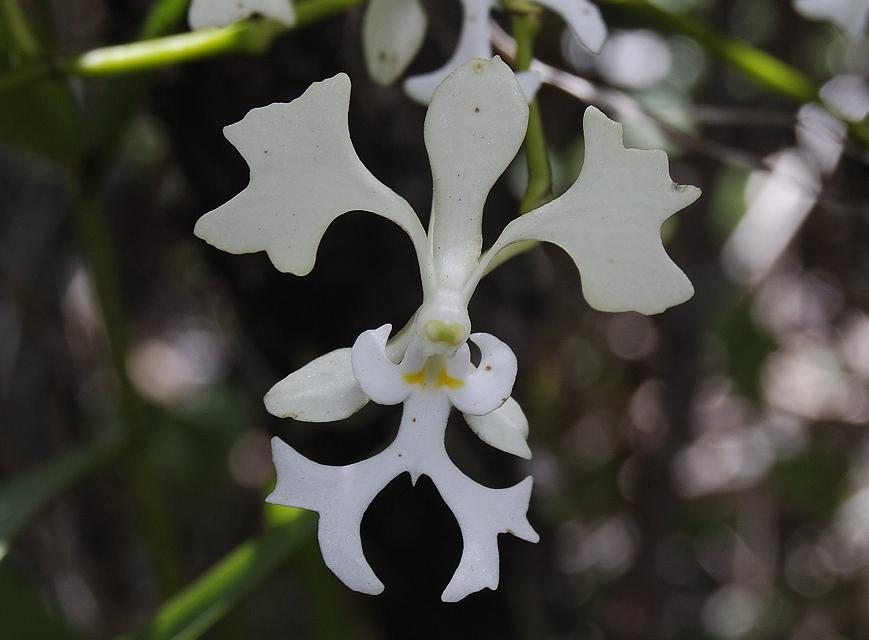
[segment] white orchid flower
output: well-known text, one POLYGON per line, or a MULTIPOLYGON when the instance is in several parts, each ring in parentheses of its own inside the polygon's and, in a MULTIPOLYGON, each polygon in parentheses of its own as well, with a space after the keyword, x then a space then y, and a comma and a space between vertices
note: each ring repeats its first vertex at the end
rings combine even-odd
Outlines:
POLYGON ((869 0, 794 0, 794 6, 797 12, 810 19, 830 21, 848 34, 851 39, 859 39, 865 31, 869 22, 869 0))
POLYGON ((289 26, 295 24, 295 15, 292 0, 192 0, 188 13, 188 21, 192 29, 199 29, 209 27, 225 26, 242 19, 247 18, 255 14, 270 18, 289 26))
POLYGON ((441 598, 454 602, 482 588, 497 588, 499 577, 498 534, 507 532, 534 543, 539 538, 526 519, 532 478, 506 489, 489 489, 468 478, 452 463, 444 447, 444 434, 451 406, 463 412, 471 428, 489 445, 526 458, 528 425, 520 406, 510 397, 518 366, 511 348, 492 335, 472 332, 466 305, 494 255, 513 242, 530 239, 544 240, 564 247, 580 269, 586 299, 598 310, 656 313, 689 298, 694 292, 688 279, 666 254, 659 235, 662 221, 698 198, 699 189, 673 185, 664 152, 624 149, 621 126, 590 106, 584 116, 586 159, 580 177, 563 196, 509 223, 493 246, 482 253, 481 218, 488 192, 519 150, 526 131, 529 108, 512 71, 498 57, 473 60, 454 71, 435 92, 425 120, 425 142, 430 156, 434 188, 431 221, 427 234, 409 204, 366 170, 354 151, 348 129, 350 82, 344 73, 314 84, 296 101, 252 110, 242 121, 226 128, 224 133, 246 159, 251 169, 250 185, 232 200, 198 220, 194 233, 220 249, 235 253, 265 251, 279 270, 304 276, 313 268, 317 247, 327 227, 344 212, 365 209, 401 225, 416 249, 424 294, 423 303, 406 329, 389 341, 391 325, 363 332, 350 349, 339 349, 314 361, 275 385, 264 398, 270 413, 315 422, 346 418, 370 400, 389 405, 404 403, 398 437, 382 453, 348 466, 325 466, 307 459, 276 437, 272 443, 278 483, 267 501, 319 511, 319 543, 326 564, 350 588, 375 595, 384 588, 364 557, 359 531, 362 517, 374 497, 396 476, 407 471, 414 482, 423 473, 431 478, 460 525, 464 547, 459 566, 441 598), (480 347, 481 361, 476 367, 470 361, 468 340, 480 347))
MULTIPOLYGON (((369 73, 374 80, 384 85, 393 83, 404 71, 418 52, 425 35, 427 18, 418 0, 370 0, 363 21, 363 49, 369 73)), ((435 89, 453 70, 472 59, 492 57, 491 35, 489 17, 491 11, 501 7, 499 0, 461 0, 463 17, 458 43, 452 56, 441 68, 429 73, 408 78, 404 84, 405 93, 420 104, 429 104, 435 89)), ((535 0, 541 5, 559 14, 574 32, 582 44, 594 53, 599 51, 607 35, 607 29, 596 6, 587 0, 535 0)), ((523 72, 516 75, 527 99, 532 99, 540 85, 540 76, 534 72, 523 72)))

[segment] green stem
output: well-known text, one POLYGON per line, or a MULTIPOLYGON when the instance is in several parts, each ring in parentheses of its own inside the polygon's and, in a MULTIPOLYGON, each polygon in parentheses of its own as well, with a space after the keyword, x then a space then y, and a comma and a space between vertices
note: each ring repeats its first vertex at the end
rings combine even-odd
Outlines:
MULTIPOLYGON (((722 34, 699 21, 683 15, 666 10, 646 0, 600 0, 601 3, 614 6, 646 27, 653 27, 663 32, 688 36, 696 41, 706 50, 759 85, 800 103, 816 102, 819 98, 819 89, 811 79, 799 70, 768 53, 739 39, 722 34)), ((852 138, 869 147, 869 121, 865 121, 849 125, 852 138)))
POLYGON ((819 91, 810 78, 797 69, 766 52, 743 41, 717 32, 700 21, 667 10, 645 0, 600 0, 602 4, 614 5, 628 15, 637 18, 644 26, 656 28, 662 32, 686 35, 698 41, 705 49, 762 86, 802 103, 816 101, 819 91))
POLYGON ((154 69, 228 53, 242 53, 259 54, 266 50, 277 36, 285 30, 285 26, 273 21, 252 19, 238 22, 222 28, 206 29, 120 45, 96 49, 60 63, 59 68, 63 74, 85 77, 116 75, 154 69))
POLYGON ((145 405, 135 389, 129 376, 126 364, 128 345, 127 323, 124 311, 116 261, 110 234, 99 198, 81 177, 71 180, 70 190, 73 195, 74 219, 83 253, 87 262, 101 311, 111 360, 120 386, 121 400, 120 412, 124 427, 121 451, 125 458, 134 499, 138 508, 136 514, 151 556, 155 563, 163 593, 172 593, 179 582, 177 552, 171 529, 171 519, 158 480, 151 470, 146 451, 146 444, 149 438, 149 424, 145 405))
MULTIPOLYGON (((271 20, 253 19, 243 20, 224 27, 212 28, 95 49, 77 56, 32 64, 0 76, 0 92, 8 91, 26 83, 53 75, 88 77, 112 76, 140 72, 231 53, 262 54, 277 37, 291 28, 302 27, 326 18, 349 7, 361 4, 362 0, 303 0, 296 5, 296 23, 291 27, 271 20)), ((145 28, 145 34, 154 29, 145 28)))
MULTIPOLYGON (((524 145, 527 162, 528 183, 525 194, 520 205, 520 213, 525 213, 538 207, 552 199, 552 174, 539 105, 536 98, 529 104, 529 120, 524 145)), ((514 63, 518 72, 528 70, 533 59, 533 44, 540 27, 541 19, 538 11, 527 11, 520 12, 513 9, 512 28, 517 47, 514 63)))
POLYGON ((6 26, 7 34, 15 51, 25 59, 32 59, 41 55, 41 48, 35 35, 32 31, 19 5, 17 0, 0 0, 0 21, 6 26))

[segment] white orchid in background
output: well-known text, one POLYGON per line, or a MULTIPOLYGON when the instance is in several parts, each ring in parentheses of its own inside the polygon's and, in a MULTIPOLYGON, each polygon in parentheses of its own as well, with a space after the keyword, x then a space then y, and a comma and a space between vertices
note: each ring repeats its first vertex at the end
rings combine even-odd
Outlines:
POLYGON ((209 27, 224 26, 241 19, 247 18, 255 14, 276 20, 290 26, 295 23, 295 15, 292 0, 192 0, 188 13, 188 21, 192 29, 199 29, 209 27))
MULTIPOLYGON (((427 19, 419 0, 370 0, 364 17, 362 38, 364 55, 370 74, 375 81, 385 85, 394 82, 404 71, 418 52, 425 35, 427 19)), ((435 89, 454 69, 472 59, 492 57, 489 15, 492 10, 501 7, 499 0, 461 0, 463 19, 457 47, 451 57, 439 70, 405 79, 404 89, 408 96, 422 104, 429 104, 435 89)), ((534 0, 539 4, 559 14, 575 33, 581 43, 593 53, 599 51, 606 37, 607 29, 596 6, 587 0, 534 0)), ((519 84, 530 101, 540 85, 540 77, 534 72, 518 73, 519 84)))
POLYGON ((624 149, 621 126, 590 106, 584 116, 586 157, 581 174, 565 195, 509 223, 493 246, 482 253, 481 218, 488 192, 519 150, 527 128, 528 106, 512 71, 498 57, 473 60, 454 71, 435 91, 425 122, 425 139, 433 174, 434 194, 428 234, 407 202, 375 178, 360 161, 353 148, 348 129, 350 82, 344 73, 315 84, 293 102, 256 109, 224 132, 250 165, 250 185, 232 200, 198 220, 194 233, 218 248, 237 254, 264 250, 279 270, 305 276, 313 268, 318 244, 330 223, 347 211, 366 210, 402 226, 416 248, 424 300, 408 327, 388 342, 391 325, 363 332, 353 346, 324 355, 276 384, 265 397, 266 409, 278 416, 317 422, 344 419, 372 400, 385 405, 404 403, 399 435, 382 453, 348 466, 325 466, 308 460, 278 438, 272 440, 278 483, 267 501, 319 511, 319 543, 326 564, 350 588, 375 595, 384 589, 363 555, 360 522, 372 499, 396 476, 407 471, 414 482, 423 473, 431 478, 460 525, 464 547, 459 565, 441 599, 454 602, 482 588, 497 588, 499 577, 498 534, 508 532, 534 543, 539 538, 526 519, 532 478, 506 489, 489 489, 468 478, 452 463, 444 447, 444 434, 451 405, 464 413, 471 428, 489 445, 528 458, 526 416, 510 396, 518 366, 511 348, 490 334, 471 332, 467 303, 495 255, 511 243, 532 238, 563 246, 580 269, 585 297, 598 310, 656 313, 688 299, 694 291, 688 279, 664 251, 659 233, 664 220, 699 197, 698 188, 676 186, 670 178, 665 152, 624 149), (481 349, 480 365, 471 364, 468 339, 481 349))
POLYGON ((794 6, 797 12, 810 19, 830 21, 847 33, 853 39, 858 39, 866 30, 869 19, 869 0, 794 0, 794 6))

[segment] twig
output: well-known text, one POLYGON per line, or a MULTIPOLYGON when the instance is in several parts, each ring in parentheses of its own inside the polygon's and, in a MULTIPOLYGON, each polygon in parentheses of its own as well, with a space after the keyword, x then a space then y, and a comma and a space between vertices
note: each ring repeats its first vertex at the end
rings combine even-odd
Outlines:
POLYGON ((77 56, 36 62, 18 67, 0 76, 0 93, 14 89, 28 83, 55 75, 85 77, 112 76, 140 72, 231 53, 261 54, 270 47, 275 38, 292 28, 298 28, 323 19, 349 7, 361 4, 362 0, 306 0, 296 4, 296 23, 291 27, 271 20, 255 19, 242 20, 225 27, 205 29, 114 46, 98 48, 77 56))

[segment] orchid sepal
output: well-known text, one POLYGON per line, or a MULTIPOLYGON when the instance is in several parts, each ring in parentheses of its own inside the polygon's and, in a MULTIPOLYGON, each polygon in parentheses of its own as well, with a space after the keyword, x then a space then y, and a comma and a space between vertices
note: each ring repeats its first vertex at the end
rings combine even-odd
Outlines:
POLYGON ((277 21, 287 26, 295 24, 295 11, 291 0, 192 0, 188 12, 188 22, 192 29, 226 26, 234 22, 257 14, 277 21))

